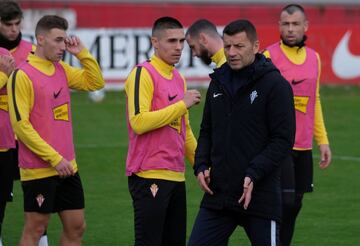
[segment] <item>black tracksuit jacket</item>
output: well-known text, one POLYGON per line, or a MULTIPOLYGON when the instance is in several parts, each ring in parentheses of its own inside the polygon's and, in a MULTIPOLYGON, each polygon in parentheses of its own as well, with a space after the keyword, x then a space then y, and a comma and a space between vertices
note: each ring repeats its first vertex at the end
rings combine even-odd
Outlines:
POLYGON ((213 196, 205 193, 201 203, 202 207, 214 209, 226 209, 280 221, 281 215, 280 164, 285 157, 289 155, 294 143, 295 131, 295 115, 292 90, 289 84, 280 74, 277 68, 261 54, 257 54, 254 63, 238 71, 233 71, 226 63, 210 75, 211 81, 207 92, 197 149, 195 156, 195 164, 194 169, 196 174, 211 166, 210 177, 210 189, 214 192, 213 196), (243 204, 237 203, 243 192, 243 184, 245 176, 250 177, 254 183, 254 187, 251 201, 247 210, 243 210, 243 204))

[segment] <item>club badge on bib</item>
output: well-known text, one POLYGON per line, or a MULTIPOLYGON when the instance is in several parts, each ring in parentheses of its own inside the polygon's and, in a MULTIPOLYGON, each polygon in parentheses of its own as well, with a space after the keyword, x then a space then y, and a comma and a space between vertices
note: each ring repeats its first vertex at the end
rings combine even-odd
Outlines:
POLYGON ((45 199, 43 195, 42 194, 38 194, 36 198, 36 200, 38 204, 39 207, 41 207, 45 199))
POLYGON ((155 183, 151 185, 150 188, 151 192, 153 196, 154 197, 155 197, 159 189, 157 185, 155 183))
POLYGON ((173 121, 169 124, 170 127, 176 130, 177 130, 177 131, 180 135, 181 131, 181 121, 182 117, 179 117, 179 118, 173 121))

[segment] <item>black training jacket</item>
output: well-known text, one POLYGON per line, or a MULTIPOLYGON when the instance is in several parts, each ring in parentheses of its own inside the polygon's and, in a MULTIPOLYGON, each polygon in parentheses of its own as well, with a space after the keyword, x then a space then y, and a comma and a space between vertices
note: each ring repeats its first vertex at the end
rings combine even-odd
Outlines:
POLYGON ((211 167, 210 176, 210 188, 214 193, 214 195, 205 194, 201 203, 202 207, 217 209, 227 209, 250 214, 279 221, 281 221, 280 164, 293 147, 295 134, 295 115, 292 90, 289 84, 280 74, 277 68, 261 54, 257 54, 254 62, 246 75, 246 79, 242 78, 238 83, 242 84, 232 96, 224 85, 230 81, 236 81, 236 75, 226 63, 210 75, 211 81, 207 92, 197 149, 195 156, 195 164, 194 169, 196 174, 206 168, 211 167), (243 204, 237 203, 243 192, 244 176, 248 176, 254 181, 254 188, 251 201, 247 210, 243 210, 243 204))

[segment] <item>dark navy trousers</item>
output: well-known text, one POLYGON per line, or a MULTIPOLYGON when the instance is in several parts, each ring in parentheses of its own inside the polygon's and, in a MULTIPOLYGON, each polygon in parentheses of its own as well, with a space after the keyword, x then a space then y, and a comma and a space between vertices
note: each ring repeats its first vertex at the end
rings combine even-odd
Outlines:
POLYGON ((216 210, 204 208, 200 208, 199 212, 195 221, 188 245, 191 246, 218 246, 227 245, 229 238, 236 228, 238 226, 242 226, 244 229, 250 241, 252 246, 279 246, 279 223, 273 220, 267 219, 228 210, 216 210))

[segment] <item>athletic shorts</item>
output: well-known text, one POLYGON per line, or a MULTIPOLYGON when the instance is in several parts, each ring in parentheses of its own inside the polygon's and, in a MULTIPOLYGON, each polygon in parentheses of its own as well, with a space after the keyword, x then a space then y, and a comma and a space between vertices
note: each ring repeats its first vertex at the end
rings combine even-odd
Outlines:
POLYGON ((17 154, 17 150, 15 149, 9 149, 8 151, 4 152, 0 152, 0 200, 3 201, 12 201, 12 197, 13 197, 12 193, 13 189, 13 181, 18 178, 18 171, 17 154))
POLYGON ((84 194, 80 177, 78 173, 73 176, 62 178, 58 176, 54 176, 41 179, 22 181, 22 185, 24 200, 24 212, 54 213, 66 210, 84 209, 84 194))
POLYGON ((291 192, 300 193, 305 193, 313 191, 313 163, 312 150, 307 150, 303 151, 293 150, 290 156, 285 161, 282 165, 281 176, 281 180, 283 193, 291 192))

